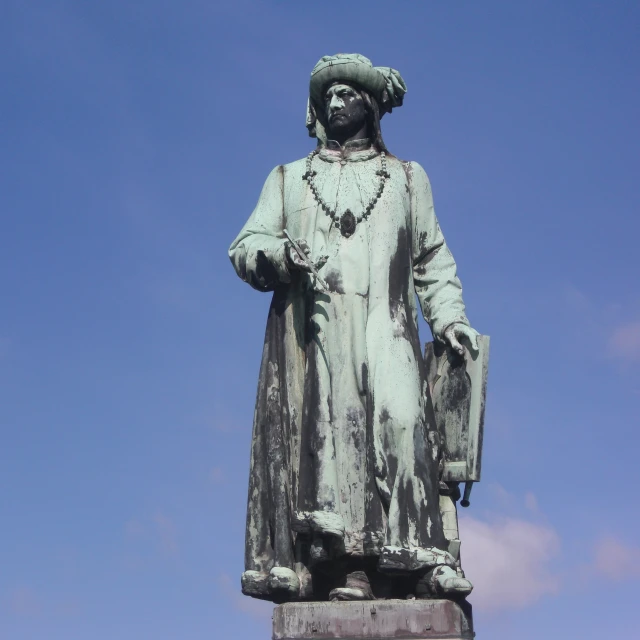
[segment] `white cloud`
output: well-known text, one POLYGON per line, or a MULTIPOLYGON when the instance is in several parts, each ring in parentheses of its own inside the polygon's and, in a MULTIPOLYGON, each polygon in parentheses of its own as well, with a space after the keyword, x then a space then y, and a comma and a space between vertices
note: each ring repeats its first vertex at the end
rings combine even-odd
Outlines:
POLYGON ((594 551, 594 561, 593 568, 598 577, 604 577, 614 581, 637 580, 640 576, 640 547, 629 545, 614 536, 608 536, 601 539, 596 543, 594 551))
POLYGON ((514 518, 501 518, 488 523, 472 517, 460 517, 463 566, 466 574, 475 586, 469 601, 487 611, 518 609, 532 604, 545 595, 557 593, 560 585, 559 575, 553 571, 552 562, 560 550, 560 541, 556 531, 549 526, 514 518))
POLYGON ((610 337, 609 344, 609 352, 612 357, 627 363, 636 362, 640 362, 640 321, 626 323, 619 326, 614 330, 610 337))

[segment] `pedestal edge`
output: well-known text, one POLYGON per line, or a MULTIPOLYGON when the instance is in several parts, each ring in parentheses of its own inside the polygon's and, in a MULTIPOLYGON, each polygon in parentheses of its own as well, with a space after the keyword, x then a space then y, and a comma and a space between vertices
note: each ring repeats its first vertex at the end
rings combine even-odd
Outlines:
POLYGON ((474 637, 471 604, 464 602, 460 604, 449 600, 382 600, 359 602, 324 602, 288 603, 275 608, 273 618, 273 640, 470 640, 474 637))

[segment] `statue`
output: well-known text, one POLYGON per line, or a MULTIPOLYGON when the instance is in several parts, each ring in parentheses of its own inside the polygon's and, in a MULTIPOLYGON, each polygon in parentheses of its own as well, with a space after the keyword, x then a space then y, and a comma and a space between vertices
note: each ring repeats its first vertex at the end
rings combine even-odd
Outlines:
MULTIPOLYGON (((485 344, 467 320, 456 265, 435 216, 429 179, 420 164, 400 160, 387 151, 380 128, 381 117, 402 105, 407 86, 396 69, 374 66, 358 53, 322 57, 311 74, 306 127, 319 144, 306 158, 276 168, 269 174, 256 207, 228 251, 237 275, 255 289, 274 292, 267 323, 254 420, 242 593, 275 602, 396 598, 464 599, 473 589, 460 567, 455 502, 460 496, 457 482, 470 478, 454 470, 445 478, 444 426, 436 420, 432 399, 444 364, 455 369, 459 363, 472 363, 485 344), (427 358, 423 358, 417 325, 418 305, 436 338, 427 358)), ((455 379, 441 394, 455 396, 455 379)), ((486 372, 486 356, 476 371, 486 372)))

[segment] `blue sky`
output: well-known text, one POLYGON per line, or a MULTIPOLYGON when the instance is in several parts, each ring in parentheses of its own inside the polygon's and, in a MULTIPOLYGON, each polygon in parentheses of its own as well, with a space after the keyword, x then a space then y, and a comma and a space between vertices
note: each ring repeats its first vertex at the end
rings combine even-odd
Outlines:
POLYGON ((319 56, 354 51, 401 71, 409 89, 404 105, 382 121, 390 152, 422 163, 431 178, 440 223, 458 263, 470 320, 492 339, 483 478, 463 519, 463 559, 472 582, 478 640, 626 637, 635 626, 640 577, 639 464, 640 334, 638 150, 640 146, 640 8, 636 2, 580 0, 326 3, 272 2, 4 0, 0 7, 2 90, 0 313, 0 515, 0 639, 7 640, 269 638, 270 607, 239 595, 251 421, 269 295, 253 292, 234 275, 225 251, 250 213, 269 170, 311 151, 304 120, 309 73, 319 56))

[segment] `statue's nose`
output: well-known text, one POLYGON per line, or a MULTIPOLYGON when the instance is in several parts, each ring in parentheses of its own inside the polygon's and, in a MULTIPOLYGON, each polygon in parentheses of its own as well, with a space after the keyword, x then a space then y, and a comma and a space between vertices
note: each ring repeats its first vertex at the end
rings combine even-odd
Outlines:
POLYGON ((344 103, 342 99, 335 95, 334 94, 331 98, 330 105, 329 105, 331 110, 337 110, 343 107, 344 103))

